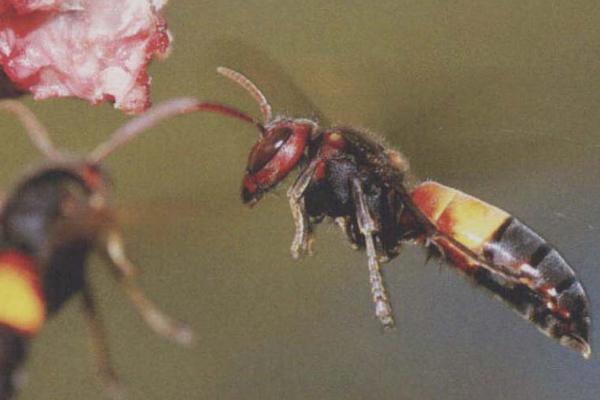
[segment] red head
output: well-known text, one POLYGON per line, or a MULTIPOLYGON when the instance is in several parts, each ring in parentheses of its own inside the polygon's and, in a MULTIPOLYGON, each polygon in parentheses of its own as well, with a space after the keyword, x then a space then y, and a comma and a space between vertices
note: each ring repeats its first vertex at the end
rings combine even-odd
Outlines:
POLYGON ((252 204, 258 201, 264 192, 269 190, 286 177, 288 173, 296 167, 301 160, 308 142, 316 127, 314 122, 308 120, 276 119, 265 127, 264 132, 258 142, 253 146, 249 156, 247 166, 242 185, 242 199, 244 203, 252 204))
POLYGON ((317 126, 315 122, 306 119, 272 118, 271 107, 262 93, 249 79, 239 73, 221 66, 217 71, 237 83, 249 92, 259 104, 264 122, 260 123, 250 117, 246 119, 253 122, 258 128, 261 134, 257 143, 253 146, 249 156, 245 174, 243 179, 241 196, 244 203, 253 204, 261 198, 262 194, 271 189, 286 177, 301 161, 308 143, 317 130, 317 126))

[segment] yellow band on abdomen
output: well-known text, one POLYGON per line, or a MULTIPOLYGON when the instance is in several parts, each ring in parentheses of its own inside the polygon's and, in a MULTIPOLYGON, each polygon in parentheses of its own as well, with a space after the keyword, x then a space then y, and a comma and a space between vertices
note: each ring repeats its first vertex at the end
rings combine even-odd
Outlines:
POLYGON ((30 259, 17 252, 12 251, 0 254, 0 323, 8 326, 26 335, 32 335, 38 332, 41 328, 45 319, 45 304, 38 274, 30 259))
POLYGON ((502 224, 510 217, 508 213, 483 201, 452 188, 433 182, 425 182, 415 188, 412 194, 413 201, 438 229, 478 255, 482 255, 484 244, 492 240, 495 233, 502 224))

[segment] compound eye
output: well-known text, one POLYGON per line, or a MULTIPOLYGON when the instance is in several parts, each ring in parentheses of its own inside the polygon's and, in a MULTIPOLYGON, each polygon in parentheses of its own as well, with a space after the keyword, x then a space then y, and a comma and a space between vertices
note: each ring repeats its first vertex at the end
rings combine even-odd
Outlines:
POLYGON ((247 170, 248 173, 253 174, 261 169, 274 157, 277 152, 290 137, 294 131, 291 128, 286 127, 282 128, 277 128, 267 133, 253 148, 249 156, 247 170))

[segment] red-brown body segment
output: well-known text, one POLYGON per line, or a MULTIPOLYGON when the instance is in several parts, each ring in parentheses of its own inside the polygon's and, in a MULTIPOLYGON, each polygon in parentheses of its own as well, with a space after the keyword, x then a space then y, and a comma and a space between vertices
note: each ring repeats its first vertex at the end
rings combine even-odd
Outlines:
POLYGON ((469 195, 434 182, 425 182, 414 189, 411 194, 414 204, 435 227, 436 233, 427 238, 441 250, 451 263, 511 305, 526 318, 535 323, 544 333, 559 340, 563 344, 579 351, 586 357, 590 357, 589 335, 590 323, 588 299, 583 288, 576 278, 574 272, 558 252, 528 227, 504 211, 469 195))
POLYGON ((324 132, 323 135, 323 140, 317 156, 319 160, 315 172, 315 178, 318 182, 326 177, 326 161, 341 151, 347 146, 347 142, 343 135, 336 130, 324 132))
POLYGON ((44 297, 38 271, 32 258, 13 250, 0 253, 0 324, 10 328, 25 336, 31 336, 37 333, 42 327, 46 314, 44 297))
POLYGON ((103 178, 101 170, 97 166, 93 165, 85 165, 81 167, 80 174, 84 183, 86 184, 91 191, 106 190, 104 187, 105 183, 103 178))
POLYGON ((267 126, 263 136, 253 147, 249 156, 247 168, 242 185, 242 198, 245 203, 254 203, 268 190, 286 177, 298 164, 303 156, 310 136, 315 125, 290 120, 287 124, 285 121, 275 120, 274 124, 276 128, 271 129, 267 126))

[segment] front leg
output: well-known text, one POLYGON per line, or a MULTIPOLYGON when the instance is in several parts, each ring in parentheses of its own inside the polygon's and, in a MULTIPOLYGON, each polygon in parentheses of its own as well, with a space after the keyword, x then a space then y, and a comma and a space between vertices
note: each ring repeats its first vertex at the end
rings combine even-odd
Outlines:
POLYGON ((117 230, 112 230, 107 232, 102 241, 101 253, 111 265, 115 274, 123 289, 130 299, 137 311, 151 329, 156 333, 172 340, 182 345, 191 345, 193 338, 193 332, 187 325, 173 319, 159 310, 157 306, 151 301, 137 285, 135 278, 137 270, 126 255, 122 239, 120 234, 117 230))
POLYGON ((295 233, 291 248, 291 254, 294 259, 298 259, 304 252, 312 253, 312 228, 306 211, 304 195, 307 188, 313 178, 316 168, 318 164, 318 160, 313 160, 299 175, 294 184, 288 190, 287 194, 291 210, 295 225, 295 233))
POLYGON ((375 313, 382 324, 386 327, 392 327, 394 323, 391 306, 389 302, 381 273, 377 255, 374 243, 373 235, 377 230, 376 225, 369 211, 364 193, 360 181, 356 176, 351 179, 352 192, 356 210, 356 215, 360 231, 365 239, 366 250, 368 258, 369 278, 373 300, 375 304, 375 313))

